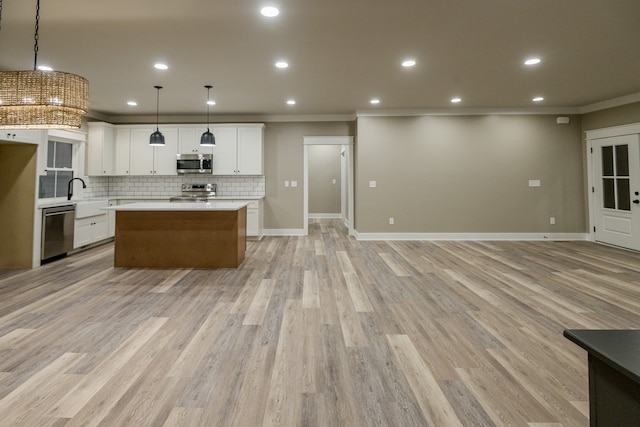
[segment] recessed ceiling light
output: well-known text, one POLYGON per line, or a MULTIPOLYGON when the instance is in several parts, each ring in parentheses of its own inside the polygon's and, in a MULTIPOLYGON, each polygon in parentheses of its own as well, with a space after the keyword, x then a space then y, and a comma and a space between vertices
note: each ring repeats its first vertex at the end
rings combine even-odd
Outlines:
POLYGON ((278 68, 285 69, 283 68, 288 68, 289 64, 285 61, 279 61, 275 63, 275 66, 278 68))
POLYGON ((544 100, 544 97, 538 96, 540 97, 535 97, 531 100, 535 102, 540 102, 544 100))
POLYGON ((403 67, 411 67, 416 65, 416 61, 412 59, 408 59, 403 61, 402 64, 403 67))
POLYGON ((451 103, 459 103, 461 102, 461 98, 457 97, 455 97, 451 99, 451 103))
POLYGON ((289 105, 295 105, 296 103, 296 101, 294 99, 290 99, 285 102, 289 105))
POLYGON ((261 14, 266 17, 274 17, 278 15, 279 15, 279 11, 276 7, 268 6, 267 7, 263 7, 261 10, 261 14))
POLYGON ((41 65, 37 67, 38 70, 43 71, 53 71, 53 68, 49 66, 43 65, 41 65))
POLYGON ((541 61, 541 59, 539 58, 530 58, 526 60, 525 60, 524 64, 527 65, 535 65, 540 63, 541 61))
POLYGON ((137 102, 133 101, 129 101, 128 100, 127 105, 132 106, 136 106, 138 105, 137 102))
POLYGON ((380 99, 374 98, 375 99, 371 99, 370 102, 372 104, 379 104, 381 102, 380 99))
POLYGON ((168 68, 169 67, 165 64, 161 63, 158 63, 154 64, 154 66, 156 69, 163 70, 167 70, 168 68))
POLYGON ((216 102, 213 100, 208 100, 206 103, 209 105, 216 105, 216 102))

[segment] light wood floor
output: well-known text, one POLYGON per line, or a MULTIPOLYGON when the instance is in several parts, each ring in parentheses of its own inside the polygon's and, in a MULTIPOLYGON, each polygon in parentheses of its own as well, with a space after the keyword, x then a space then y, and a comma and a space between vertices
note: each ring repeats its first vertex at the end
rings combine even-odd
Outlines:
POLYGON ((113 244, 108 244, 30 271, 0 271, 0 425, 43 426, 570 426, 588 426, 588 390, 585 352, 561 336, 564 328, 640 328, 640 254, 582 242, 360 242, 349 238, 339 221, 313 221, 309 237, 268 237, 259 242, 249 242, 246 259, 239 270, 134 270, 113 268, 113 244))

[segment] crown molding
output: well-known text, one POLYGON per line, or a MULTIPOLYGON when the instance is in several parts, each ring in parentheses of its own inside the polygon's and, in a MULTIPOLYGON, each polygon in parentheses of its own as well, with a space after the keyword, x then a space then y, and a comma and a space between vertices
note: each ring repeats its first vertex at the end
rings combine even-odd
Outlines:
MULTIPOLYGON (((384 110, 376 109, 359 110, 351 114, 324 114, 284 115, 257 114, 247 115, 215 115, 209 123, 254 122, 353 122, 359 117, 435 116, 504 115, 561 115, 584 114, 634 103, 640 102, 640 93, 632 94, 579 107, 525 107, 503 108, 490 107, 464 108, 402 109, 388 109, 384 110)), ((88 119, 102 121, 114 124, 156 124, 156 115, 110 115, 96 111, 89 111, 85 117, 88 119)), ((159 119, 160 123, 170 123, 201 124, 206 122, 205 115, 161 115, 159 119)))
POLYGON ((593 112, 625 105, 637 102, 640 102, 640 93, 637 93, 628 95, 584 106, 580 108, 580 114, 590 113, 593 112))
POLYGON ((357 117, 403 116, 430 116, 443 115, 448 116, 491 115, 549 115, 560 114, 567 115, 580 113, 579 107, 547 107, 515 108, 504 108, 482 107, 480 108, 453 108, 431 109, 405 109, 383 110, 360 110, 355 113, 357 117))

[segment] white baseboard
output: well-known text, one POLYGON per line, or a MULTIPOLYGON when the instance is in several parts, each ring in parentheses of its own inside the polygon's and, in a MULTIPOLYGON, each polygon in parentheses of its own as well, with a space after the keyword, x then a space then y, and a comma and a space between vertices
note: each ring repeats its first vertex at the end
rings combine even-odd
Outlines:
POLYGON ((502 240, 527 241, 541 241, 545 240, 554 241, 586 241, 590 239, 588 233, 359 233, 355 230, 355 237, 359 240, 467 240, 490 241, 502 240))
POLYGON ((308 215, 309 219, 339 219, 342 217, 340 213, 309 213, 308 215))
POLYGON ((303 236, 307 235, 304 229, 263 229, 263 236, 303 236))

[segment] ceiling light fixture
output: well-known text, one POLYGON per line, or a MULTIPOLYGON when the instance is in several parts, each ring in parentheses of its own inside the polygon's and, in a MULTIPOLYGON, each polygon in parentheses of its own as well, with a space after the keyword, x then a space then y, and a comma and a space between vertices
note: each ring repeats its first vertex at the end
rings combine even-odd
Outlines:
POLYGON ((370 102, 372 104, 379 104, 380 102, 380 100, 376 98, 375 99, 371 99, 370 102))
POLYGON ((531 100, 535 102, 540 102, 544 100, 544 97, 538 96, 539 97, 535 97, 531 100))
POLYGON ((279 11, 276 7, 268 6, 267 7, 263 7, 261 10, 261 14, 266 17, 274 17, 279 15, 279 11))
POLYGON ((210 93, 211 85, 207 85, 203 86, 207 89, 207 130, 201 136, 200 145, 207 146, 216 146, 215 138, 214 134, 210 132, 209 125, 209 107, 211 103, 209 95, 210 93))
POLYGON ((0 129, 38 129, 61 128, 80 128, 82 123, 82 116, 88 112, 88 82, 85 78, 78 75, 57 71, 38 71, 37 62, 39 30, 40 0, 36 1, 36 19, 34 41, 34 65, 33 70, 23 71, 0 71, 0 129))
POLYGON ((296 103, 296 101, 294 99, 290 99, 285 102, 289 105, 295 105, 296 103))
POLYGON ((137 102, 133 101, 129 101, 128 100, 127 105, 132 106, 136 106, 138 105, 137 102))
POLYGON ((150 135, 149 145, 154 146, 165 146, 165 139, 163 134, 159 130, 159 93, 163 86, 153 86, 157 91, 157 97, 156 120, 156 131, 150 135))
POLYGON ((416 65, 416 61, 411 59, 410 60, 406 60, 402 62, 402 66, 405 67, 412 67, 416 65))
POLYGON ((457 97, 455 97, 451 99, 451 103, 459 103, 461 102, 461 98, 457 97))
POLYGON ((539 58, 530 58, 526 60, 525 60, 524 64, 527 65, 536 65, 540 63, 541 61, 541 59, 539 58))
POLYGON ((154 68, 155 68, 159 70, 167 70, 169 66, 163 63, 156 63, 155 65, 154 63, 154 68))
POLYGON ((275 63, 275 66, 278 68, 285 69, 283 68, 288 68, 289 64, 285 61, 279 61, 275 63))

